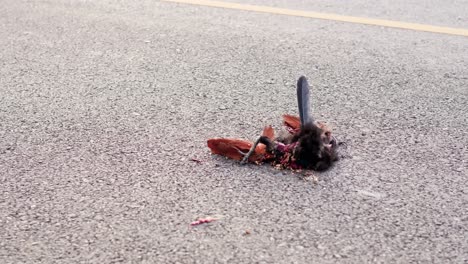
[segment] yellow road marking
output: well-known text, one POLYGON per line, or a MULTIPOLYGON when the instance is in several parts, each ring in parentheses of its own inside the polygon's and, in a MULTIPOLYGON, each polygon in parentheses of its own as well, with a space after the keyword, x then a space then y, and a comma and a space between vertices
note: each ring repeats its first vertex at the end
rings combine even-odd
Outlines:
POLYGON ((264 6, 260 6, 227 2, 204 0, 163 0, 161 1, 204 6, 248 11, 275 14, 311 18, 337 21, 344 22, 370 25, 412 30, 455 35, 468 37, 468 29, 443 27, 422 24, 401 22, 388 20, 360 17, 346 16, 334 14, 295 10, 264 6))

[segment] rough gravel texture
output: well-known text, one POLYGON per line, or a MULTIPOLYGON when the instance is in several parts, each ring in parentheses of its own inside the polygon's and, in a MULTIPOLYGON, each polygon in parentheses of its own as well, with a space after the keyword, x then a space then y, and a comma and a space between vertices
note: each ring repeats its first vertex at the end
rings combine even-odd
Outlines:
MULTIPOLYGON (((411 263, 466 263, 468 259, 468 133, 468 38, 462 37, 301 18, 146 1, 3 1, 0 7, 0 224, 0 263, 411 263), (350 158, 342 160, 332 170, 304 179, 292 173, 254 165, 244 166, 209 154, 205 140, 219 135, 255 139, 266 124, 279 128, 282 113, 296 113, 295 79, 302 74, 307 75, 312 86, 313 115, 332 124, 338 138, 347 142, 350 158), (214 222, 190 228, 190 223, 202 217, 216 217, 214 222)), ((384 18, 431 24, 466 27, 466 2, 457 1, 447 8, 441 1, 430 1, 436 3, 430 17, 419 8, 394 8, 384 18), (445 7, 450 16, 439 15, 445 7)), ((337 0, 315 6, 302 1, 272 1, 271 6, 379 17, 383 9, 372 5, 363 13, 358 12, 365 1, 358 1, 346 11, 337 0)), ((242 1, 268 5, 265 1, 242 1)))

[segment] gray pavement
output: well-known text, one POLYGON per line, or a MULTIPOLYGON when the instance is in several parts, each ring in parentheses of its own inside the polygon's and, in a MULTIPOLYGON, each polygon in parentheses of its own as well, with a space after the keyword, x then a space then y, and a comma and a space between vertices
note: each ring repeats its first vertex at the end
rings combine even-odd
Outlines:
MULTIPOLYGON (((411 263, 466 263, 468 259, 468 153, 468 38, 462 37, 293 17, 148 1, 4 1, 0 5, 0 213, 0 263, 411 263), (339 139, 347 141, 350 158, 340 161, 332 170, 304 179, 292 173, 277 171, 267 166, 241 165, 209 154, 205 139, 221 136, 255 139, 264 125, 271 124, 279 128, 282 113, 296 113, 294 81, 301 74, 307 75, 313 88, 313 113, 319 119, 329 121, 339 139), (218 217, 216 222, 190 228, 189 223, 204 216, 218 217)), ((380 15, 387 8, 358 1, 345 10, 338 0, 314 5, 300 1, 242 1, 267 5, 447 26, 466 27, 467 2, 457 1, 448 6, 441 0, 417 9, 412 2, 401 1, 387 13, 388 17, 380 15)))

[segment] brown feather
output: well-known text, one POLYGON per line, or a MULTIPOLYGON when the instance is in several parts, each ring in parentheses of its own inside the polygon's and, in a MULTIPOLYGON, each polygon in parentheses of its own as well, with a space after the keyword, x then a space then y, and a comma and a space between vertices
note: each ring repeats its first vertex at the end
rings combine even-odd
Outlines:
MULTIPOLYGON (((242 153, 247 153, 251 147, 253 143, 249 141, 240 139, 228 138, 215 138, 207 140, 207 143, 213 154, 217 154, 236 160, 240 160, 243 158, 243 154, 239 153, 239 151, 244 152, 242 153)), ((266 152, 266 148, 264 144, 259 144, 255 149, 255 151, 249 159, 250 162, 260 162, 264 159, 266 152)))
POLYGON ((284 125, 294 130, 296 130, 300 129, 301 125, 301 122, 299 117, 291 115, 286 114, 284 115, 283 116, 283 121, 284 125))
POLYGON ((275 136, 274 129, 270 126, 266 126, 263 131, 262 136, 265 136, 272 140, 273 140, 275 136))

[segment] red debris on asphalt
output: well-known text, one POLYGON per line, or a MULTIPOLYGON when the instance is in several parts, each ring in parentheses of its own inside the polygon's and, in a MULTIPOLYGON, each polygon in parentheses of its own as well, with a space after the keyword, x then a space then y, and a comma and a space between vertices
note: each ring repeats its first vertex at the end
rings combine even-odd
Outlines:
POLYGON ((195 221, 190 224, 191 226, 195 226, 206 223, 209 223, 217 220, 217 219, 210 217, 206 217, 208 218, 201 218, 196 221, 195 221))

